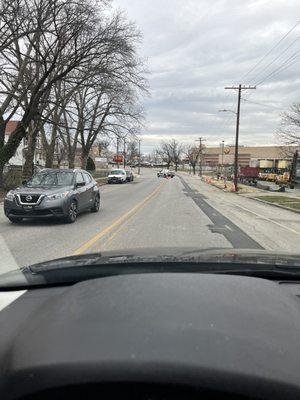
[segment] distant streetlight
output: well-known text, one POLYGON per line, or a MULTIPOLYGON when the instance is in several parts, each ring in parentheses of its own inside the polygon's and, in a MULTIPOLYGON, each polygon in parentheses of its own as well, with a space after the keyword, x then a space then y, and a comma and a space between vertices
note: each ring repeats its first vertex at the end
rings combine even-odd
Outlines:
POLYGON ((138 139, 138 151, 139 155, 138 158, 139 156, 138 161, 138 175, 140 175, 141 158, 141 139, 138 139))
POLYGON ((238 113, 233 110, 223 109, 221 110, 217 110, 220 112, 230 112, 235 114, 236 116, 237 114, 238 113))

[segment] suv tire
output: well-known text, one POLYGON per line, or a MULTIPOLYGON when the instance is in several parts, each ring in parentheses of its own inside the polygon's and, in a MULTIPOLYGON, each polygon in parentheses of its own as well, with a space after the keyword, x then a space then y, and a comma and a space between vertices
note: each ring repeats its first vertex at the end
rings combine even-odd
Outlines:
POLYGON ((74 223, 76 220, 78 214, 78 210, 77 203, 75 200, 72 200, 68 209, 68 214, 65 219, 66 222, 69 223, 74 223))
POLYGON ((94 212, 95 213, 99 211, 100 207, 100 197, 101 196, 97 195, 96 194, 93 207, 91 208, 91 212, 94 212))

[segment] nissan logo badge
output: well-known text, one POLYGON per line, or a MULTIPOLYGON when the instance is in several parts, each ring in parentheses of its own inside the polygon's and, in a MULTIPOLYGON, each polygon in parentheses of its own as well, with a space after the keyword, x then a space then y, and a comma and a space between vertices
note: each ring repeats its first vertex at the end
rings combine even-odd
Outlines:
POLYGON ((29 202, 32 200, 32 196, 28 195, 27 197, 26 195, 26 201, 29 202))

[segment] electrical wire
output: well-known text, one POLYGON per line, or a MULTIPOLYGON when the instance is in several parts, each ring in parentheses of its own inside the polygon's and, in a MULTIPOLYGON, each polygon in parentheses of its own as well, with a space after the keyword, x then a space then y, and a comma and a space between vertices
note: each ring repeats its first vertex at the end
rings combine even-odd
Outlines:
POLYGON ((288 68, 292 65, 293 65, 300 60, 297 60, 297 59, 300 55, 300 49, 294 53, 286 60, 285 59, 285 63, 281 65, 274 70, 266 76, 266 77, 259 81, 255 84, 256 86, 260 85, 267 80, 267 79, 288 68), (290 63, 287 62, 291 61, 290 62, 290 63))
POLYGON ((243 80, 261 64, 272 51, 280 45, 291 32, 293 32, 300 23, 300 18, 295 25, 276 43, 258 62, 240 79, 243 80))
POLYGON ((291 44, 287 47, 277 56, 271 61, 259 72, 252 78, 253 81, 257 79, 260 75, 262 75, 264 71, 265 71, 273 64, 282 57, 282 55, 286 53, 288 49, 290 49, 294 44, 296 42, 300 39, 300 36, 299 36, 293 40, 291 44))

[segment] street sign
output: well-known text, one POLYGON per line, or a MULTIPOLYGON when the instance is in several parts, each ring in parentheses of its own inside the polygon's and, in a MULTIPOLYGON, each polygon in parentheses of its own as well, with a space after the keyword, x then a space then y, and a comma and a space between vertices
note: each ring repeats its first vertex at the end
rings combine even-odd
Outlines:
POLYGON ((115 155, 113 159, 114 162, 117 163, 122 163, 123 161, 123 155, 115 155))

